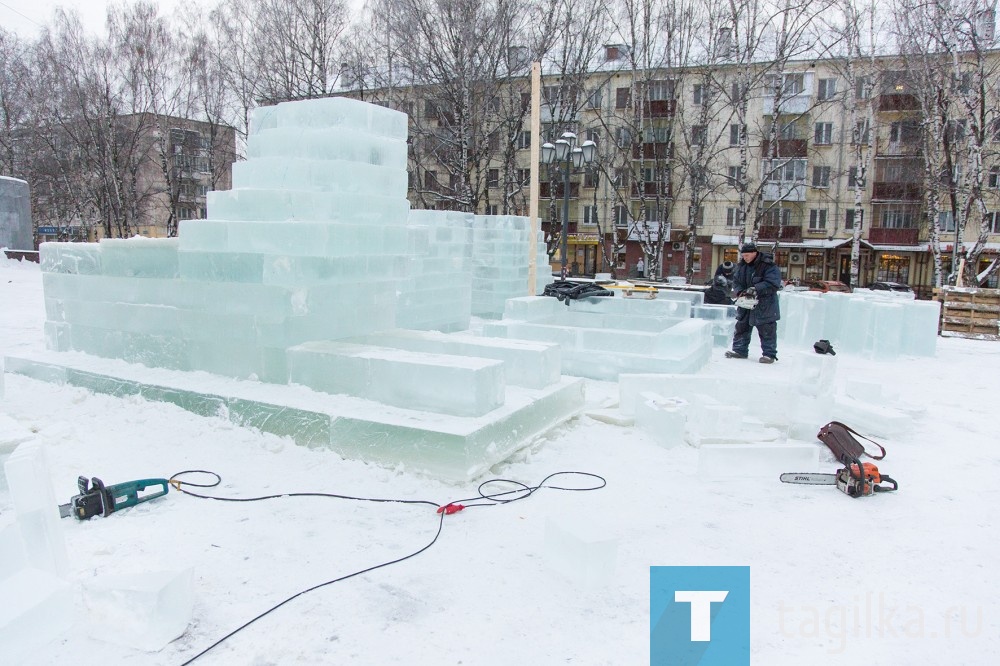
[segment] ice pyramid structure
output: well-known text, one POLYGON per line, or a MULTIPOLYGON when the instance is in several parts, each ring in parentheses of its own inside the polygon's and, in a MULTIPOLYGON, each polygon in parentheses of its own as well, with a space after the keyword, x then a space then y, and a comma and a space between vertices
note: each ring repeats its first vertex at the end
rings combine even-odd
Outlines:
MULTIPOLYGON (((202 414, 221 410, 244 423, 261 424, 312 445, 330 445, 351 455, 393 464, 403 463, 450 478, 469 479, 552 425, 570 416, 582 401, 581 381, 559 376, 559 350, 551 344, 496 340, 441 340, 440 333, 467 329, 472 312, 498 317, 507 298, 528 293, 529 252, 539 253, 539 237, 532 238, 527 218, 486 216, 440 211, 410 211, 407 199, 407 117, 403 113, 345 98, 326 98, 259 108, 254 113, 247 147, 249 160, 234 165, 232 190, 208 193, 208 220, 184 220, 175 239, 107 239, 91 244, 42 244, 41 257, 45 295, 47 347, 174 371, 206 371, 220 376, 336 394, 337 399, 270 399, 271 393, 228 385, 225 390, 198 391, 195 383, 158 374, 156 387, 133 369, 113 372, 86 359, 8 359, 8 369, 116 393, 137 393, 182 404, 202 414), (526 379, 522 368, 537 363, 556 372, 526 379)), ((551 279, 543 262, 536 289, 551 279)))

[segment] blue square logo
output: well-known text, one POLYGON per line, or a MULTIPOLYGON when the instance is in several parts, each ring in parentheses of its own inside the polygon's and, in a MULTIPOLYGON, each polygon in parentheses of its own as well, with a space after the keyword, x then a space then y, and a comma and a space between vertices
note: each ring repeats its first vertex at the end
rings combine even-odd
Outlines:
POLYGON ((693 566, 687 567, 653 566, 650 571, 650 666, 750 666, 750 567, 693 566))

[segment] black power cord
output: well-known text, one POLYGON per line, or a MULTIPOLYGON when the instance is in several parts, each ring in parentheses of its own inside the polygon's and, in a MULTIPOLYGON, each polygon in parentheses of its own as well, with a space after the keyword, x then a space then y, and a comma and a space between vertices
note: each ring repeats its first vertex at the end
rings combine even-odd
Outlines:
POLYGON ((481 483, 477 490, 477 496, 442 505, 428 500, 409 500, 359 497, 330 493, 308 492, 285 493, 245 498, 223 497, 199 494, 184 488, 216 488, 221 482, 221 478, 217 473, 206 470, 185 470, 172 475, 168 481, 176 490, 192 497, 231 502, 251 502, 288 497, 321 497, 382 503, 421 504, 435 507, 439 520, 436 532, 430 542, 410 554, 323 582, 301 591, 285 599, 238 627, 183 663, 182 666, 187 666, 208 652, 247 627, 298 597, 313 591, 417 556, 435 544, 441 533, 445 516, 468 508, 501 505, 528 498, 541 488, 569 491, 591 491, 606 487, 606 480, 601 476, 586 472, 566 471, 550 474, 535 486, 508 479, 491 479, 481 483), (586 487, 569 487, 546 484, 552 479, 560 476, 578 476, 592 479, 597 483, 586 487), (181 475, 208 474, 216 479, 211 483, 198 483, 180 480, 181 475), (484 492, 487 488, 499 484, 513 484, 513 489, 484 492))

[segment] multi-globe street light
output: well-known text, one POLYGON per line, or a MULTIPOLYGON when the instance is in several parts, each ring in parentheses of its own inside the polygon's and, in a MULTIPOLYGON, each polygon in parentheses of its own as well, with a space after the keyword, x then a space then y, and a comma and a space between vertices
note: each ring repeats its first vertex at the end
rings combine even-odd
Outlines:
POLYGON ((541 146, 541 162, 548 165, 556 163, 563 172, 563 210, 561 248, 561 275, 564 280, 567 276, 569 216, 569 201, 570 183, 569 178, 571 171, 593 163, 596 155, 596 143, 589 140, 584 142, 581 146, 576 146, 577 137, 574 133, 566 131, 554 144, 547 142, 541 146))

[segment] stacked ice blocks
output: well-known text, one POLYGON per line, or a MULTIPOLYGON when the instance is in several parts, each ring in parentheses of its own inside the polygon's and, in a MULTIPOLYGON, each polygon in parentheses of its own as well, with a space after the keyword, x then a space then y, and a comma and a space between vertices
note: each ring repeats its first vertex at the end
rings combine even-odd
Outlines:
POLYGON ((936 352, 936 344, 940 307, 938 301, 922 301, 883 295, 879 291, 859 290, 852 294, 799 291, 779 291, 782 316, 777 327, 782 348, 810 349, 817 340, 826 339, 832 342, 836 351, 850 352, 881 360, 894 360, 901 355, 916 356, 933 356, 936 352))
POLYGON ((503 320, 485 324, 484 335, 512 339, 559 343, 562 351, 562 369, 565 374, 604 380, 616 380, 621 373, 640 372, 663 373, 694 373, 708 362, 712 346, 712 325, 710 321, 691 317, 692 306, 702 294, 678 294, 676 298, 668 297, 650 300, 609 297, 595 297, 571 301, 568 305, 552 297, 525 297, 507 300, 503 320))
POLYGON ((209 220, 185 220, 176 239, 105 239, 96 244, 43 244, 42 250, 49 348, 75 350, 171 369, 198 370, 281 383, 288 381, 287 348, 307 341, 335 339, 396 327, 397 292, 409 269, 413 250, 407 234, 406 115, 384 108, 343 99, 328 99, 256 109, 248 142, 249 161, 234 166, 234 190, 208 193, 209 220))
MULTIPOLYGON (((169 370, 201 370, 230 377, 291 385, 265 399, 241 385, 209 391, 177 373, 143 372, 122 363, 97 367, 87 359, 16 359, 14 371, 116 394, 136 394, 176 403, 198 413, 227 413, 238 422, 267 428, 310 445, 331 445, 345 454, 464 480, 495 464, 548 428, 573 414, 582 402, 582 382, 561 377, 559 350, 551 344, 463 338, 452 341, 442 333, 467 329, 472 312, 496 316, 508 297, 527 295, 530 252, 544 268, 544 249, 531 234, 527 218, 477 216, 456 212, 410 211, 406 196, 406 115, 342 97, 282 104, 255 110, 246 160, 234 167, 234 190, 208 194, 209 219, 184 221, 177 239, 104 240, 94 244, 43 244, 47 347, 56 351, 73 350, 169 370)), ((552 279, 543 267, 536 288, 552 279)))
MULTIPOLYGON (((397 324, 399 328, 448 332, 468 329, 472 310, 472 278, 473 214, 453 211, 412 210, 408 218, 407 235, 410 253, 408 275, 401 285, 397 310, 397 324)), ((525 280, 522 284, 522 294, 527 284, 525 280)))
POLYGON ((529 218, 517 216, 475 216, 473 238, 472 313, 482 317, 498 319, 503 315, 507 299, 528 295, 528 253, 533 243, 535 250, 536 276, 533 295, 542 293, 545 286, 553 280, 549 266, 544 242, 540 232, 532 239, 529 218))

